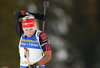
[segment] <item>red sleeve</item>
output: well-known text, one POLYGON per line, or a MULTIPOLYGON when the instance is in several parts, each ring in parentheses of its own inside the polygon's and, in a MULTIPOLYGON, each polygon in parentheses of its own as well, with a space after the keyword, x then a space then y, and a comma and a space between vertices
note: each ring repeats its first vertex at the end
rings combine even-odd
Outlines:
POLYGON ((41 32, 43 33, 40 33, 40 41, 41 47, 43 51, 45 54, 44 58, 40 61, 38 62, 39 66, 41 66, 48 62, 51 58, 51 54, 52 50, 51 52, 50 40, 49 42, 48 39, 45 33, 41 32))
POLYGON ((38 62, 39 66, 41 66, 48 62, 51 58, 51 56, 52 52, 50 51, 46 51, 46 56, 43 58, 44 59, 38 62))

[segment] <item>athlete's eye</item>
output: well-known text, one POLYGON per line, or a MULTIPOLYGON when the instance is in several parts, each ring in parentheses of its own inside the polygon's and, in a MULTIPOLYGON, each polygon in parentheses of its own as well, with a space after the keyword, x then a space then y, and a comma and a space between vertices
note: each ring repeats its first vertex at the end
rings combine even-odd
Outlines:
POLYGON ((30 30, 32 30, 31 28, 30 30))
POLYGON ((25 31, 28 31, 28 29, 25 29, 25 31))

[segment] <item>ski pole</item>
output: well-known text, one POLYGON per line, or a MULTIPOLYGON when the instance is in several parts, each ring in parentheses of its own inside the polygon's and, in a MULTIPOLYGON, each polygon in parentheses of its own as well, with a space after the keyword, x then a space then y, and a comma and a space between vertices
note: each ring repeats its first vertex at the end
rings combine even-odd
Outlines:
MULTIPOLYGON (((43 5, 44 7, 44 17, 45 19, 46 12, 46 8, 49 8, 49 2, 48 1, 44 1, 43 5)), ((45 22, 47 21, 43 21, 42 31, 44 32, 45 22)))
POLYGON ((27 48, 25 46, 24 49, 27 60, 29 68, 30 68, 29 57, 29 53, 27 48))

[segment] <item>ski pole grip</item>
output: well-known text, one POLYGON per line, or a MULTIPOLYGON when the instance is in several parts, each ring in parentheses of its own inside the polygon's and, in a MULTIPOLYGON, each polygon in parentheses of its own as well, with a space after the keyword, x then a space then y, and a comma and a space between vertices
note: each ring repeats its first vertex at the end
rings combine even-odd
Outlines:
POLYGON ((46 14, 46 8, 49 8, 49 2, 48 1, 44 1, 43 3, 44 9, 44 18, 46 14))
POLYGON ((43 5, 44 3, 44 7, 50 8, 49 7, 49 2, 48 1, 44 1, 43 5))

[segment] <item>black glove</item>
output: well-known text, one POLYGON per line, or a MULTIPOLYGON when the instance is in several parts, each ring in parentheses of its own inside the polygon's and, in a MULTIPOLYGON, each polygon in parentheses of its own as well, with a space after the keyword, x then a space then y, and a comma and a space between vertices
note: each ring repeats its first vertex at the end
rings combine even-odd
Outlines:
POLYGON ((35 14, 35 18, 40 19, 38 20, 46 21, 46 15, 44 16, 45 15, 41 13, 40 14, 38 10, 35 14))
MULTIPOLYGON (((30 65, 30 68, 39 68, 39 67, 38 63, 34 63, 36 64, 30 65)), ((29 68, 29 66, 25 67, 28 68, 29 68)))
POLYGON ((34 17, 40 20, 45 21, 46 21, 46 15, 44 16, 45 15, 41 13, 40 14, 38 10, 36 13, 26 12, 25 11, 26 15, 31 15, 36 16, 34 17))

